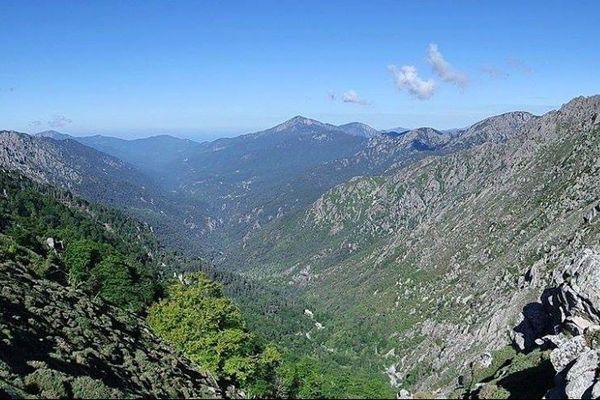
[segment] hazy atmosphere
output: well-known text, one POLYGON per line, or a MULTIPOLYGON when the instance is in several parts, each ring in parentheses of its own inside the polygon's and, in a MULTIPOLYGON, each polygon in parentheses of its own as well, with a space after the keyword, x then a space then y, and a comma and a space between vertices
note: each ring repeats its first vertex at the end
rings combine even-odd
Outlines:
POLYGON ((600 86, 597 17, 600 7, 596 2, 574 2, 567 7, 559 1, 504 2, 456 1, 414 2, 380 1, 375 5, 365 1, 323 2, 316 1, 200 2, 132 2, 4 1, 0 9, 0 44, 4 55, 0 73, 0 117, 7 128, 28 132, 60 128, 75 135, 108 134, 123 137, 139 137, 165 133, 199 139, 229 136, 265 129, 298 114, 336 124, 359 121, 380 129, 428 126, 444 129, 465 127, 489 115, 518 109, 538 114, 556 107, 578 94, 592 94, 600 86), (410 67, 412 72, 402 84, 402 67, 410 67))

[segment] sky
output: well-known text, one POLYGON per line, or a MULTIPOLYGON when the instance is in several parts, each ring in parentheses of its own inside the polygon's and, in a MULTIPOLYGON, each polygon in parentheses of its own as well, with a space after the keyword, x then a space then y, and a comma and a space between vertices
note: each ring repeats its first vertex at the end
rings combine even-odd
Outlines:
POLYGON ((428 126, 443 129, 467 126, 486 117, 508 111, 524 110, 539 114, 555 108, 576 96, 600 94, 600 2, 596 1, 338 1, 243 1, 110 1, 52 1, 0 0, 0 128, 29 132, 52 129, 77 135, 103 134, 129 138, 163 134, 200 139, 230 136, 265 129, 299 114, 337 125, 358 120, 379 129, 428 126))

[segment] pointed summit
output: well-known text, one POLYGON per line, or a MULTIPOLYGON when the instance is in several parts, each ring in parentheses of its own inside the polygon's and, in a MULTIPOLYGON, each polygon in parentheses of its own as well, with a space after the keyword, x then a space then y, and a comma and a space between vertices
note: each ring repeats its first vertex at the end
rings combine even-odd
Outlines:
POLYGON ((292 128, 302 127, 309 126, 323 126, 328 125, 319 121, 298 115, 272 128, 276 131, 280 131, 285 130, 292 128))

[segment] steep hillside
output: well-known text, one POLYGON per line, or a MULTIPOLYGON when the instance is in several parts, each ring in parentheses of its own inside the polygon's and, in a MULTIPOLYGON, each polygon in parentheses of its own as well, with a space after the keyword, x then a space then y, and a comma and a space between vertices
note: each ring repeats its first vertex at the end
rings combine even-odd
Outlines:
POLYGON ((6 169, 15 170, 37 181, 54 184, 79 193, 93 201, 102 201, 108 204, 117 205, 128 204, 132 206, 141 206, 146 203, 152 201, 152 181, 129 165, 115 158, 82 145, 72 140, 56 140, 44 137, 34 137, 17 132, 3 131, 0 134, 0 165, 6 169))
POLYGON ((164 258, 149 227, 117 211, 91 204, 62 190, 30 181, 22 175, 0 171, 0 290, 0 393, 2 397, 29 398, 35 397, 48 398, 69 397, 90 398, 157 397, 221 397, 221 389, 209 375, 181 356, 152 333, 139 315, 163 294, 162 270, 164 258))
POLYGON ((538 296, 555 267, 565 262, 582 247, 600 241, 600 226, 594 217, 599 200, 600 142, 600 100, 599 96, 575 99, 558 110, 537 118, 524 114, 509 117, 507 125, 490 120, 505 132, 503 138, 465 150, 429 158, 399 169, 390 177, 356 178, 327 192, 305 214, 285 219, 246 241, 245 250, 237 249, 223 262, 240 266, 247 274, 277 284, 301 287, 305 297, 319 305, 314 316, 325 315, 333 319, 314 339, 342 354, 351 345, 378 359, 395 386, 414 389, 456 388, 458 377, 480 354, 498 349, 516 336, 512 329, 523 307, 538 296), (244 268, 237 260, 236 251, 246 262, 244 268))
POLYGON ((83 292, 68 289, 57 283, 35 277, 23 264, 4 260, 0 265, 0 285, 2 289, 0 296, 0 395, 4 398, 127 398, 132 397, 191 398, 221 398, 223 393, 214 380, 151 333, 144 321, 131 314, 112 306, 91 300, 83 292))

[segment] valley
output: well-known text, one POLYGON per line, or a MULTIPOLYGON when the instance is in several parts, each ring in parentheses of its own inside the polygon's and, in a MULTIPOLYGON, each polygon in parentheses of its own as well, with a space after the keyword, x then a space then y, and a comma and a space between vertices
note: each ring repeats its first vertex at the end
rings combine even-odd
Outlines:
MULTIPOLYGON (((481 357, 492 357, 490 374, 509 373, 496 360, 542 363, 547 354, 527 356, 544 333, 536 326, 524 333, 515 328, 528 318, 522 311, 556 280, 556 272, 583 250, 598 251, 600 229, 597 223, 600 159, 600 96, 576 98, 554 111, 538 116, 519 111, 491 117, 464 129, 449 131, 421 128, 397 132, 378 131, 359 123, 336 126, 298 116, 262 132, 202 143, 166 136, 127 140, 101 136, 75 137, 48 131, 33 136, 9 131, 0 132, 0 164, 5 173, 18 174, 38 185, 72 192, 89 202, 118 209, 148 233, 151 272, 162 278, 201 271, 222 284, 224 292, 239 306, 251 334, 276 342, 285 362, 277 374, 284 381, 295 374, 305 381, 293 396, 380 397, 410 393, 446 396, 474 396, 493 387, 474 371, 481 357)), ((156 293, 130 304, 141 310, 161 295, 156 293)), ((259 386, 236 377, 248 394, 259 386)), ((57 231, 54 235, 70 243, 66 233, 57 231)), ((35 231, 28 244, 36 243, 41 233, 35 231)))

